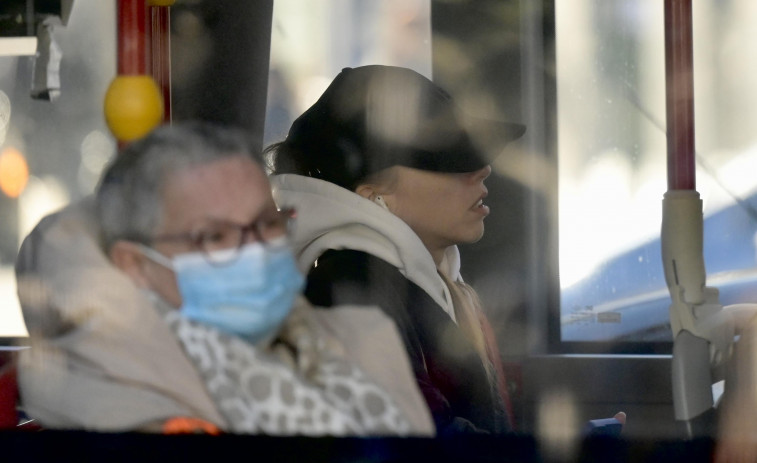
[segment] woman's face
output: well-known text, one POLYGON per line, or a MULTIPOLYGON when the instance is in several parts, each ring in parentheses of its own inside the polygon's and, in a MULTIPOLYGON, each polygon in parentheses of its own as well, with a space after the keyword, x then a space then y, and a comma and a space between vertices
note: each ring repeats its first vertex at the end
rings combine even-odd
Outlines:
POLYGON ((382 195, 391 212, 403 220, 413 229, 433 255, 453 244, 470 243, 478 241, 484 234, 484 219, 489 213, 489 207, 482 203, 488 192, 483 182, 491 174, 491 167, 487 166, 477 171, 466 173, 442 173, 397 166, 390 169, 395 170, 391 187, 384 194, 379 190, 375 191, 382 195))

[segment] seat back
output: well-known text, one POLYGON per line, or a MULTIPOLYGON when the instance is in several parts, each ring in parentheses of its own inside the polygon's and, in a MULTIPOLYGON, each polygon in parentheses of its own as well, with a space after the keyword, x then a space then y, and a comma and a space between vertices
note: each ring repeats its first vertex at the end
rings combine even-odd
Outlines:
POLYGON ((17 405, 19 396, 16 373, 15 359, 13 355, 0 353, 0 429, 7 429, 16 427, 19 420, 17 409, 17 405))

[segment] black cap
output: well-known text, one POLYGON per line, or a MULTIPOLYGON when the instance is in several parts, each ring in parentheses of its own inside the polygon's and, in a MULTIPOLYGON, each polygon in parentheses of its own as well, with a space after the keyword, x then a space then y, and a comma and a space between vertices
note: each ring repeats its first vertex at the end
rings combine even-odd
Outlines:
POLYGON ((286 150, 299 152, 313 177, 329 177, 324 171, 339 165, 344 180, 324 178, 348 188, 355 187, 354 182, 380 170, 397 165, 438 172, 469 172, 477 170, 493 161, 491 153, 498 154, 507 143, 520 137, 526 131, 523 125, 471 117, 463 113, 456 105, 449 94, 421 74, 406 68, 376 65, 354 68, 345 68, 336 77, 316 103, 295 120, 283 145, 286 150))

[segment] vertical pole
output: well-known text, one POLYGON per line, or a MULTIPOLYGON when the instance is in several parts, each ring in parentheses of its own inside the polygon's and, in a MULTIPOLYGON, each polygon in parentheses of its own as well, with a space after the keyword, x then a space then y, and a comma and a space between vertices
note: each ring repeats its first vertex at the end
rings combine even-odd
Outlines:
POLYGON ((148 73, 148 67, 152 61, 148 61, 146 0, 117 0, 117 73, 105 94, 104 111, 106 122, 121 148, 128 142, 142 137, 163 121, 163 100, 160 90, 154 80, 148 73))
POLYGON ((665 29, 666 110, 667 128, 668 176, 668 190, 695 190, 695 171, 693 65, 692 12, 691 0, 665 0, 664 5, 665 29))
POLYGON ((117 75, 139 75, 146 74, 147 69, 146 56, 146 17, 145 0, 118 0, 118 16, 117 25, 118 29, 117 52, 117 75))
POLYGON ((161 91, 163 102, 164 112, 163 119, 166 123, 171 121, 171 81, 170 34, 170 6, 155 6, 151 4, 149 8, 151 31, 150 37, 151 61, 151 72, 153 77, 161 91))
POLYGON ((716 337, 712 326, 727 326, 716 317, 722 312, 712 312, 718 305, 717 292, 707 291, 703 252, 703 225, 702 202, 695 186, 695 159, 692 8, 692 0, 664 0, 665 28, 665 50, 668 190, 664 196, 661 241, 666 280, 671 296, 670 317, 674 340, 672 366, 672 387, 675 417, 683 423, 686 436, 690 438, 711 435, 713 408, 712 382, 713 376, 711 353, 727 351, 731 343, 725 343, 725 350, 720 341, 728 336, 716 337), (697 317, 697 308, 709 304, 707 320, 702 313, 697 317))

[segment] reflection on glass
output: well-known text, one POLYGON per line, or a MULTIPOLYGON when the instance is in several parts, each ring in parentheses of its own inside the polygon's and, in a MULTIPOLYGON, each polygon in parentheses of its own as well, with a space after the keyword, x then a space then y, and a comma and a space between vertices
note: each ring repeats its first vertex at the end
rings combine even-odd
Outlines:
POLYGON ((283 139, 292 121, 314 103, 342 68, 373 64, 382 64, 408 67, 431 78, 431 41, 430 0, 386 0, 379 2, 368 2, 360 0, 315 0, 304 2, 297 0, 276 0, 274 4, 268 97, 264 141, 266 145, 283 139))
POLYGON ((116 38, 115 3, 96 0, 76 0, 67 25, 54 28, 54 34, 62 55, 60 70, 60 97, 53 102, 31 99, 33 56, 0 56, 0 151, 4 165, 0 174, 0 209, 2 217, 0 221, 0 337, 25 336, 26 332, 18 306, 13 269, 15 257, 22 240, 43 216, 78 198, 91 193, 104 161, 113 154, 115 145, 107 131, 102 113, 102 100, 106 89, 115 74, 115 44, 116 38), (25 182, 21 182, 23 171, 17 154, 22 155, 28 170, 25 182), (15 168, 7 169, 9 158, 15 168))
MULTIPOLYGON (((655 0, 636 1, 560 0, 556 4, 560 196, 560 244, 561 322, 563 341, 669 341, 668 310, 669 297, 662 270, 659 239, 662 196, 666 190, 665 95, 663 5, 655 0)), ((755 126, 757 88, 745 85, 745 78, 757 65, 754 30, 747 26, 757 18, 757 4, 748 0, 731 2, 694 2, 694 69, 697 160, 697 188, 705 203, 705 262, 709 285, 720 288, 722 304, 757 301, 755 247, 757 220, 755 126)))

